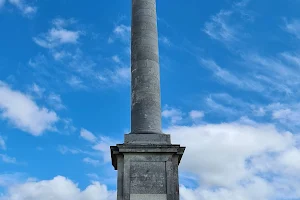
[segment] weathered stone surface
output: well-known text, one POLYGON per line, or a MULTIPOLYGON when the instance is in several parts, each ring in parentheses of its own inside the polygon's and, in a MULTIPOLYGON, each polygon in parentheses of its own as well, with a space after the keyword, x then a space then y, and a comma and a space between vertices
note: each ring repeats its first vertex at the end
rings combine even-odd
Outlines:
POLYGON ((130 196, 130 200, 167 200, 167 195, 165 194, 131 194, 130 196))
POLYGON ((118 169, 117 200, 179 200, 179 192, 178 167, 185 149, 179 145, 172 145, 170 135, 162 133, 161 126, 161 104, 160 81, 159 57, 157 28, 156 5, 156 0, 132 0, 132 16, 131 41, 131 133, 124 136, 124 144, 119 144, 111 147, 112 164, 117 171, 118 169))
POLYGON ((132 0, 132 5, 131 48, 131 70, 132 74, 131 87, 131 96, 132 94, 131 103, 131 134, 149 134, 154 133, 161 134, 161 107, 160 84, 160 71, 159 66, 158 41, 156 7, 156 0, 132 0))
POLYGON ((143 199, 151 199, 155 198, 167 200, 179 200, 178 168, 179 163, 185 148, 178 145, 126 145, 122 144, 111 148, 115 169, 118 169, 118 200, 128 200, 140 198, 143 199))
POLYGON ((164 162, 136 162, 132 161, 131 163, 130 170, 130 178, 131 180, 130 185, 131 185, 130 189, 130 193, 133 194, 166 194, 166 163, 164 162))
POLYGON ((124 143, 127 144, 164 144, 171 144, 171 142, 170 135, 168 134, 125 134, 124 139, 124 143))

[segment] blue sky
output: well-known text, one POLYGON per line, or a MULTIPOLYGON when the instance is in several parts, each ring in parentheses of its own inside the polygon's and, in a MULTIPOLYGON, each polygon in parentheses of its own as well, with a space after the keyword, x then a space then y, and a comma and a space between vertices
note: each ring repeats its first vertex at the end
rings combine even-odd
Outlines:
MULTIPOLYGON (((180 168, 181 200, 212 200, 216 199, 233 200, 293 200, 300 199, 300 137, 299 133, 300 105, 299 101, 300 71, 300 0, 238 0, 234 1, 226 0, 205 1, 191 0, 187 2, 175 1, 158 1, 157 5, 160 48, 163 130, 172 135, 172 141, 187 147, 180 168)), ((53 197, 59 200, 115 200, 116 174, 110 162, 109 146, 123 142, 123 135, 130 132, 130 14, 131 2, 122 0, 96 1, 53 0, 49 1, 9 0, 0 0, 0 200, 49 200, 53 197)))

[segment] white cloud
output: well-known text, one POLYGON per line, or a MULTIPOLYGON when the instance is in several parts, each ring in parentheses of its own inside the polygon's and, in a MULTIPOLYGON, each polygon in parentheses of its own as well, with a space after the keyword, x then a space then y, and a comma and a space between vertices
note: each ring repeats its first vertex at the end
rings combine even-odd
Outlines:
POLYGON ((87 157, 83 159, 83 163, 84 162, 88 164, 90 164, 96 167, 97 166, 99 166, 101 164, 99 160, 92 159, 92 158, 87 157))
POLYGON ((295 53, 286 52, 283 52, 282 54, 281 52, 281 56, 290 63, 295 65, 296 66, 300 68, 300 55, 295 53))
POLYGON ((56 149, 62 154, 65 154, 69 153, 74 154, 84 153, 85 152, 79 149, 74 149, 64 146, 60 146, 56 149))
POLYGON ((61 44, 70 43, 77 43, 77 41, 79 37, 79 32, 77 31, 72 31, 64 29, 51 29, 49 32, 49 36, 48 41, 56 41, 61 44))
POLYGON ((262 85, 260 83, 249 78, 246 78, 241 76, 239 77, 228 71, 220 67, 215 61, 206 59, 200 59, 200 64, 204 67, 212 71, 216 77, 223 81, 237 86, 243 89, 251 90, 256 91, 261 91, 264 89, 262 85))
POLYGON ((265 109, 261 107, 257 108, 259 109, 254 109, 253 112, 255 116, 264 116, 266 113, 265 109))
POLYGON ((285 30, 291 34, 295 36, 299 39, 300 39, 300 20, 298 20, 294 19, 294 20, 289 21, 291 22, 286 22, 285 26, 285 30))
POLYGON ((106 86, 110 86, 123 85, 128 86, 130 83, 131 74, 131 70, 130 67, 117 67, 114 69, 106 69, 103 73, 103 75, 98 74, 96 79, 102 83, 104 83, 108 85, 106 86))
POLYGON ((18 128, 31 134, 36 136, 41 135, 44 131, 48 130, 52 130, 54 123, 58 121, 58 117, 55 112, 49 110, 43 107, 41 108, 29 97, 18 91, 12 90, 9 86, 2 82, 0 82, 0 109, 2 118, 7 120, 11 123, 18 128))
POLYGON ((239 42, 241 38, 245 37, 245 33, 243 30, 243 26, 241 22, 254 22, 254 14, 249 11, 246 11, 246 7, 251 0, 242 0, 237 2, 233 3, 231 9, 227 10, 222 10, 218 13, 212 16, 210 20, 205 23, 203 31, 211 38, 220 42, 224 43, 227 47, 232 48, 235 42, 239 42), (236 22, 236 19, 239 19, 239 23, 236 22))
POLYGON ((81 137, 90 142, 92 142, 91 150, 88 151, 76 148, 71 148, 64 146, 60 146, 58 147, 58 151, 63 154, 68 154, 66 153, 75 154, 84 154, 89 156, 85 157, 83 161, 90 164, 97 165, 103 164, 107 163, 111 161, 110 152, 110 146, 112 146, 121 143, 109 137, 104 136, 100 136, 97 138, 92 134, 88 131, 82 128, 81 133, 81 137))
POLYGON ((113 83, 117 83, 118 84, 123 83, 128 84, 131 76, 131 69, 128 67, 119 67, 121 68, 117 68, 115 71, 111 71, 110 74, 111 76, 110 77, 113 83))
POLYGON ((199 188, 192 190, 181 186, 181 195, 183 200, 204 199, 202 200, 221 199, 227 200, 231 199, 242 200, 261 199, 275 199, 282 195, 282 186, 289 188, 288 195, 296 199, 300 197, 300 194, 295 186, 300 184, 299 178, 300 170, 298 164, 300 157, 300 138, 288 132, 279 132, 273 125, 253 123, 247 124, 237 122, 232 123, 200 125, 191 127, 177 126, 171 127, 164 131, 172 134, 172 143, 179 143, 183 146, 187 147, 180 166, 182 171, 192 173, 199 178, 199 188), (198 152, 196 158, 194 152, 198 152))
MULTIPOLYGON (((0 174, 0 187, 9 187, 9 186, 17 184, 23 181, 26 181, 27 178, 25 174, 19 173, 14 173, 12 174, 0 174)), ((2 200, 1 197, 1 193, 0 195, 0 199, 2 200)))
POLYGON ((70 19, 58 18, 54 18, 56 19, 52 20, 52 23, 55 27, 62 28, 76 23, 76 20, 72 18, 70 19))
POLYGON ((54 199, 59 200, 116 200, 116 191, 109 191, 106 186, 101 184, 98 182, 94 182, 85 189, 80 191, 77 184, 66 178, 61 176, 57 176, 51 180, 35 181, 28 181, 25 183, 12 186, 8 188, 7 196, 1 197, 0 196, 0 200, 52 200, 54 199))
POLYGON ((210 200, 220 199, 227 200, 248 200, 257 199, 264 200, 271 199, 268 197, 272 196, 273 192, 272 188, 269 187, 267 182, 261 179, 258 178, 254 180, 247 186, 241 186, 236 189, 237 190, 232 190, 224 188, 221 188, 213 190, 207 190, 199 188, 198 188, 194 190, 186 188, 183 186, 180 187, 181 197, 182 200, 199 200, 197 199, 210 200))
POLYGON ((114 55, 112 58, 112 59, 115 63, 120 64, 121 62, 121 61, 118 55, 114 55))
POLYGON ((295 58, 296 54, 289 52, 285 52, 272 57, 268 56, 263 56, 255 54, 256 53, 242 55, 245 62, 245 66, 246 66, 253 71, 255 68, 255 75, 253 74, 254 80, 258 82, 264 86, 264 95, 270 98, 276 98, 277 95, 273 94, 284 95, 293 95, 297 90, 300 85, 300 80, 299 82, 300 77, 298 72, 300 67, 297 64, 297 59, 295 58))
POLYGON ((6 150, 6 144, 4 139, 1 135, 0 138, 0 149, 5 150, 6 150))
POLYGON ((292 103, 288 104, 274 103, 267 106, 266 105, 266 109, 270 112, 271 112, 272 117, 274 120, 278 120, 281 123, 287 126, 291 127, 295 126, 299 126, 300 112, 300 104, 297 103, 295 104, 292 103))
POLYGON ((108 42, 108 43, 112 43, 117 39, 122 40, 120 41, 124 42, 128 43, 130 39, 131 26, 127 26, 123 24, 120 25, 116 26, 113 31, 113 34, 109 37, 108 42))
POLYGON ((47 101, 49 105, 50 105, 56 109, 57 110, 67 109, 66 108, 63 104, 60 96, 60 95, 53 93, 51 93, 48 97, 47 101))
POLYGON ((8 156, 4 154, 0 154, 0 157, 4 163, 12 164, 16 164, 17 162, 16 158, 8 156))
POLYGON ((0 9, 4 6, 5 2, 5 0, 0 0, 0 9))
POLYGON ((162 112, 162 117, 169 119, 170 119, 172 124, 175 124, 179 122, 183 119, 183 113, 178 109, 172 108, 168 106, 166 106, 164 110, 162 112))
MULTIPOLYGON (((72 21, 59 18, 58 19, 54 19, 52 22, 53 27, 49 29, 47 33, 41 34, 40 36, 36 37, 33 38, 34 42, 40 46, 44 48, 47 48, 51 49, 65 44, 77 44, 80 36, 83 32, 76 30, 69 30, 64 27, 76 21, 72 21)), ((61 55, 54 55, 54 58, 59 59, 61 55)))
POLYGON ((93 173, 87 173, 89 174, 85 174, 92 180, 95 181, 100 179, 100 178, 97 174, 93 173))
POLYGON ((54 60, 59 61, 60 61, 67 57, 71 57, 71 54, 65 51, 52 51, 52 53, 54 60))
POLYGON ((219 40, 223 42, 229 41, 233 41, 237 39, 236 32, 236 31, 233 27, 228 24, 228 18, 232 15, 232 11, 225 11, 223 10, 214 16, 212 16, 211 21, 205 23, 205 25, 204 32, 212 38, 216 40, 219 40))
POLYGON ((171 46, 171 41, 169 40, 170 39, 164 36, 163 36, 159 38, 160 42, 161 42, 166 45, 169 46, 171 46))
POLYGON ((40 86, 35 83, 31 86, 31 88, 30 89, 32 93, 33 93, 39 97, 40 99, 42 96, 45 91, 45 89, 40 87, 40 86))
POLYGON ((87 130, 82 128, 80 132, 80 136, 84 139, 90 142, 95 142, 97 139, 95 135, 91 132, 87 130))
POLYGON ((8 0, 8 2, 15 6, 17 8, 25 15, 30 15, 36 13, 37 9, 37 7, 33 6, 30 5, 25 2, 25 0, 8 0))
POLYGON ((103 157, 103 162, 105 162, 106 163, 111 161, 110 152, 110 146, 116 145, 119 142, 117 141, 116 141, 111 138, 103 136, 101 136, 97 142, 93 147, 93 149, 101 152, 103 157))
POLYGON ((225 113, 228 115, 232 116, 236 116, 238 113, 238 111, 234 108, 230 106, 225 106, 221 103, 216 102, 212 97, 208 97, 207 99, 206 97, 206 102, 205 102, 207 106, 213 110, 213 111, 225 113))
POLYGON ((192 120, 201 119, 204 117, 204 112, 202 111, 193 110, 189 112, 189 115, 192 120))
POLYGON ((80 32, 78 31, 73 31, 64 29, 62 29, 53 28, 49 30, 48 33, 41 35, 43 36, 35 37, 33 38, 34 42, 40 46, 46 48, 53 48, 59 46, 63 44, 76 44, 78 41, 80 34, 80 32))
POLYGON ((81 89, 86 88, 86 87, 83 83, 83 82, 79 77, 75 76, 71 76, 67 81, 67 82, 71 87, 81 89))

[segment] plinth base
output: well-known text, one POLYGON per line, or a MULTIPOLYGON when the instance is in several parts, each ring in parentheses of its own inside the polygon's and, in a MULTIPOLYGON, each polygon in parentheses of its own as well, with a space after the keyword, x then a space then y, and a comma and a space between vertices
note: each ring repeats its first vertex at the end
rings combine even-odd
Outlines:
POLYGON ((112 163, 114 167, 118 172, 117 194, 118 194, 117 200, 179 200, 178 166, 184 152, 185 148, 178 145, 154 145, 120 144, 116 146, 111 146, 112 163))
POLYGON ((170 135, 168 134, 134 134, 130 133, 132 134, 125 134, 124 137, 124 143, 127 144, 164 144, 170 145, 171 143, 170 135))

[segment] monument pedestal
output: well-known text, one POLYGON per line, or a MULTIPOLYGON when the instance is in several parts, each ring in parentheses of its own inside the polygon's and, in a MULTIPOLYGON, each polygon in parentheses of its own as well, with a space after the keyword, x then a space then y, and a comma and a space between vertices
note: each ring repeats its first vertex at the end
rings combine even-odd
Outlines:
MULTIPOLYGON (((185 149, 185 147, 180 147, 180 145, 164 144, 138 144, 138 142, 129 140, 132 143, 127 143, 125 138, 125 143, 114 146, 111 146, 111 151, 112 163, 115 169, 118 170, 117 189, 117 200, 179 200, 179 190, 178 171, 178 167, 185 149)), ((170 135, 163 136, 159 136, 164 138, 170 135)), ((153 137, 152 135, 147 137, 153 137)))

